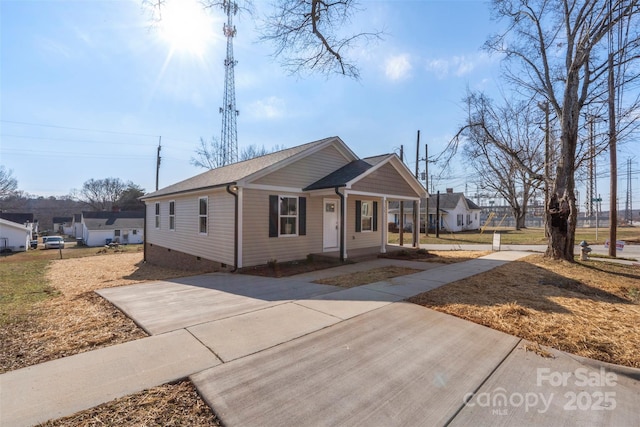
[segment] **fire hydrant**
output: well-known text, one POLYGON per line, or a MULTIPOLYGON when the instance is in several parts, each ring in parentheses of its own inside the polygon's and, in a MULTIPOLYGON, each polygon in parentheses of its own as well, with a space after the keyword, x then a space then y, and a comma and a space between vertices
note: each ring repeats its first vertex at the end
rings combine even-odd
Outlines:
POLYGON ((581 249, 581 251, 580 260, 585 261, 589 259, 588 257, 589 253, 593 250, 589 247, 589 244, 584 240, 580 243, 581 249))

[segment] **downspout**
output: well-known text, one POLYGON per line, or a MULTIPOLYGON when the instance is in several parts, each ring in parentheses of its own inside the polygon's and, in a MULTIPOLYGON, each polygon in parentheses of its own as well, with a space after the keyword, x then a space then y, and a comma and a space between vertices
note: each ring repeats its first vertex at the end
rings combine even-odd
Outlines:
POLYGON ((344 225, 345 210, 344 195, 339 192, 339 188, 337 185, 334 190, 337 195, 339 196, 341 201, 340 206, 340 261, 344 263, 344 232, 345 234, 344 225))
MULTIPOLYGON (((145 201, 145 213, 143 227, 143 233, 144 237, 143 244, 143 262, 147 263, 147 224, 148 220, 147 216, 148 212, 148 205, 145 201)), ((75 231, 74 229, 74 233, 75 235, 75 231)))
POLYGON ((226 191, 234 197, 234 240, 234 264, 233 268, 231 272, 237 271, 238 259, 238 220, 239 222, 238 213, 238 194, 232 191, 231 188, 232 185, 235 185, 235 183, 227 184, 226 191))

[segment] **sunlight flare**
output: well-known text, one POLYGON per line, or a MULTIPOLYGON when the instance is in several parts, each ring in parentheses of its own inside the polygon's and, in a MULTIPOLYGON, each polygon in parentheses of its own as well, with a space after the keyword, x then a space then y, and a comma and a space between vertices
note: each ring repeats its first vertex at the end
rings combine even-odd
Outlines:
POLYGON ((167 0, 162 6, 159 24, 159 30, 161 38, 169 43, 172 52, 178 53, 183 52, 202 57, 205 53, 209 44, 213 42, 214 38, 214 23, 212 18, 198 1, 194 0, 167 0))

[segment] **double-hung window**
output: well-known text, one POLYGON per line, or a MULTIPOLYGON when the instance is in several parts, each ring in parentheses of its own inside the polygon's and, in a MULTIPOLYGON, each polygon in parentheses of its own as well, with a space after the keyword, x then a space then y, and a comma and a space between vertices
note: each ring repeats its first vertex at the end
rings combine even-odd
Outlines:
POLYGON ((292 235, 297 235, 298 213, 298 197, 293 197, 281 196, 279 200, 279 225, 280 223, 279 233, 281 236, 292 235))
POLYGON ((155 204, 155 228, 158 229, 160 228, 160 204, 161 203, 157 202, 155 204))
POLYGON ((169 204, 169 230, 175 230, 175 201, 170 201, 169 204))
POLYGON ((373 203, 370 201, 361 201, 361 231, 373 231, 373 203))
POLYGON ((208 218, 208 197, 200 197, 198 202, 199 208, 199 234, 207 234, 208 218))
POLYGON ((463 214, 457 214, 457 226, 462 226, 464 225, 463 214))

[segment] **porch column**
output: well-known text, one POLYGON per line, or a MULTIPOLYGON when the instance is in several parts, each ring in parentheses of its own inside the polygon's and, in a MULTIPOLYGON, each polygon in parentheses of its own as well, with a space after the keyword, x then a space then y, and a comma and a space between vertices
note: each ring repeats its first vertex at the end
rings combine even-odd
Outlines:
POLYGON ((381 219, 381 244, 380 253, 386 253, 386 247, 388 236, 388 230, 387 207, 387 197, 383 196, 382 200, 381 219))
POLYGON ((414 213, 414 219, 415 217, 413 239, 414 239, 413 246, 417 248, 419 248, 420 244, 419 242, 420 238, 420 199, 413 203, 415 208, 414 213))
POLYGON ((343 232, 342 234, 343 242, 342 240, 343 256, 343 260, 347 260, 347 241, 348 243, 347 234, 348 203, 348 193, 345 188, 343 195, 344 196, 342 200, 343 204, 343 210, 344 214, 342 218, 342 228, 343 232))

